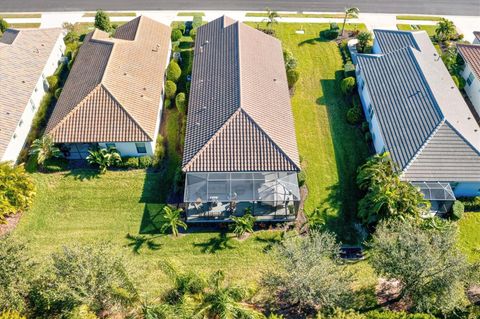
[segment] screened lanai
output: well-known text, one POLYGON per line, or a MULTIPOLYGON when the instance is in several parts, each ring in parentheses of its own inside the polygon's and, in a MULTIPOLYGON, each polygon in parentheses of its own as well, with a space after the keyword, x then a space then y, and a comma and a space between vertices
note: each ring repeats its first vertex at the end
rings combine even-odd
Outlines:
POLYGON ((275 220, 294 219, 300 197, 296 172, 210 172, 200 173, 186 173, 186 184, 184 198, 187 208, 187 217, 188 221, 203 220, 216 220, 223 219, 227 220, 232 216, 240 216, 248 212, 255 216, 259 220, 275 220))
POLYGON ((430 209, 433 213, 444 214, 448 212, 456 199, 450 184, 441 182, 412 182, 411 184, 419 189, 421 193, 423 193, 426 200, 430 201, 431 205, 430 209))

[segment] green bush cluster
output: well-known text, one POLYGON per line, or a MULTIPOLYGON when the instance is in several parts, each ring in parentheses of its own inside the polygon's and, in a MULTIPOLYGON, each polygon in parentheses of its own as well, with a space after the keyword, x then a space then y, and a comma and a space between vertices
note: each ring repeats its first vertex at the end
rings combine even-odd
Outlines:
POLYGON ((346 77, 348 78, 344 78, 341 82, 341 89, 343 94, 347 95, 347 96, 352 94, 353 93, 356 86, 356 81, 354 77, 346 77))
POLYGON ((465 208, 463 203, 460 201, 456 200, 452 205, 451 216, 454 220, 460 220, 462 217, 464 213, 465 208))
POLYGON ((181 30, 179 29, 173 29, 171 35, 171 41, 174 42, 178 41, 182 38, 182 34, 183 35, 181 30))
POLYGON ((9 27, 9 24, 2 18, 0 18, 0 34, 1 36, 3 32, 4 33, 9 27))
POLYGON ((283 50, 283 54, 286 71, 288 85, 289 89, 293 89, 295 85, 298 80, 300 75, 297 69, 297 65, 298 65, 297 59, 293 56, 293 53, 289 50, 284 48, 283 50))
POLYGON ((143 156, 139 157, 123 157, 122 160, 121 164, 118 166, 125 168, 137 169, 141 169, 148 168, 153 166, 154 160, 151 156, 143 156))
POLYGON ((170 108, 172 107, 172 104, 170 99, 165 99, 164 103, 164 107, 169 109, 170 108))
POLYGON ((456 85, 458 89, 463 90, 466 84, 466 83, 465 79, 460 75, 452 75, 452 79, 455 84, 456 85))
POLYGON ((355 77, 355 65, 351 62, 350 61, 344 64, 344 76, 345 78, 350 77, 355 77))
POLYGON ((167 79, 176 83, 179 79, 182 73, 182 71, 180 67, 176 61, 172 60, 169 64, 167 68, 167 79))
POLYGON ((62 88, 57 88, 55 91, 54 95, 57 100, 58 100, 61 94, 62 90, 62 88))
POLYGON ((175 99, 175 104, 178 110, 181 114, 186 114, 186 98, 185 93, 181 92, 182 93, 178 93, 175 99))
POLYGON ((165 156, 166 151, 165 148, 164 137, 160 134, 159 134, 156 141, 156 145, 154 154, 153 159, 153 163, 152 163, 154 167, 158 167, 164 158, 165 156))
POLYGON ((362 108, 357 106, 352 106, 347 112, 347 120, 349 124, 356 125, 362 122, 363 116, 362 108))
POLYGON ((112 31, 112 26, 108 14, 102 10, 97 10, 95 17, 94 26, 99 29, 103 31, 108 32, 112 31))
POLYGON ((195 27, 193 30, 192 28, 189 32, 189 36, 195 41, 197 33, 197 29, 195 27))
POLYGON ((202 26, 203 22, 203 17, 200 15, 195 15, 194 17, 193 15, 192 25, 192 29, 196 29, 201 26, 202 26))
POLYGON ((176 85, 173 81, 169 80, 167 80, 165 84, 165 95, 168 100, 169 98, 169 100, 174 98, 177 90, 177 86, 176 85))
POLYGON ((320 36, 329 40, 334 40, 338 38, 340 31, 338 26, 337 23, 331 23, 329 29, 320 32, 320 36))
POLYGON ((298 182, 298 183, 300 187, 304 185, 305 185, 306 179, 306 172, 303 170, 302 170, 297 174, 298 182))
POLYGON ((54 75, 53 75, 46 77, 49 87, 49 92, 54 93, 58 89, 59 85, 59 80, 58 76, 54 75))

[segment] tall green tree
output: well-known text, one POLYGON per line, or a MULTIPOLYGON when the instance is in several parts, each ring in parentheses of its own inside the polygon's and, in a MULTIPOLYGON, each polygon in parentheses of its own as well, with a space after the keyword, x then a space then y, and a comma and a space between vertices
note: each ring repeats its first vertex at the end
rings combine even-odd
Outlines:
POLYGON ((468 303, 466 297, 465 288, 475 278, 479 279, 478 265, 470 265, 457 247, 457 232, 453 224, 449 227, 441 228, 424 227, 420 224, 396 220, 379 224, 371 242, 370 263, 378 274, 388 280, 397 280, 400 284, 399 294, 393 301, 404 301, 411 305, 412 309, 419 312, 436 313, 447 315, 456 309, 463 309, 468 303))
POLYGON ((109 16, 108 15, 105 11, 101 10, 97 10, 95 17, 94 27, 95 26, 97 28, 106 32, 108 32, 112 31, 112 27, 109 16))
POLYGON ((360 52, 365 52, 365 50, 370 42, 372 41, 372 33, 367 31, 362 31, 364 32, 360 32, 357 36, 359 53, 360 52))
POLYGON ((311 231, 310 235, 306 237, 295 236, 287 238, 273 249, 272 255, 280 266, 274 269, 269 269, 262 279, 262 284, 273 297, 273 303, 297 313, 312 314, 325 309, 331 309, 337 306, 346 306, 351 297, 351 283, 352 275, 340 259, 340 246, 333 235, 327 232, 311 231))
POLYGON ((187 224, 183 221, 181 217, 182 209, 172 209, 169 205, 165 205, 162 210, 162 221, 161 232, 165 232, 169 230, 172 232, 172 236, 178 237, 179 233, 179 227, 187 229, 187 224))
POLYGON ((435 30, 435 33, 437 37, 440 41, 447 41, 451 39, 455 34, 456 32, 456 28, 453 22, 453 21, 443 18, 437 23, 437 26, 435 30))
POLYGON ((344 18, 341 33, 340 33, 343 37, 345 27, 347 20, 353 18, 357 18, 360 11, 359 8, 353 7, 348 7, 350 8, 345 8, 344 14, 344 18))
POLYGON ((9 215, 14 214, 27 209, 31 204, 35 195, 35 186, 30 176, 26 172, 23 165, 14 166, 9 162, 0 162, 0 223, 5 222, 5 217, 9 215))
POLYGON ((263 20, 266 21, 266 24, 271 30, 275 24, 278 24, 278 20, 276 20, 280 17, 277 11, 271 10, 268 8, 266 8, 267 14, 267 18, 263 20))
POLYGON ((30 149, 29 154, 35 156, 37 164, 42 167, 47 160, 54 157, 58 158, 63 156, 63 155, 59 148, 55 145, 51 136, 47 135, 43 135, 42 137, 33 141, 30 149))

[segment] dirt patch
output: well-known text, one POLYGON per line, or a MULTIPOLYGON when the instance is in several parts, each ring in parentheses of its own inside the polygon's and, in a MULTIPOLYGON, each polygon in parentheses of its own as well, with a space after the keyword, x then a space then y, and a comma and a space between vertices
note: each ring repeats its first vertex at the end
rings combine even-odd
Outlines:
POLYGON ((389 310, 398 311, 404 311, 408 309, 408 303, 403 300, 399 301, 392 302, 392 300, 398 299, 401 289, 399 280, 387 280, 383 278, 380 278, 378 284, 376 288, 376 293, 378 304, 386 306, 389 310))
POLYGON ((12 231, 17 225, 21 217, 21 214, 19 213, 17 214, 6 217, 6 223, 4 224, 0 224, 0 237, 2 237, 12 231))

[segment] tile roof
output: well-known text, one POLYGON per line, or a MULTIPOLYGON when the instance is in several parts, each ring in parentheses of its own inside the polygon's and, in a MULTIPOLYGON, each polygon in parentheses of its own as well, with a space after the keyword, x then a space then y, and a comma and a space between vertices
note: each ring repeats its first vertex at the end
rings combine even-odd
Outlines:
POLYGON ((293 119, 281 45, 280 41, 259 31, 227 17, 221 17, 199 28, 195 43, 195 52, 189 101, 186 138, 183 162, 183 171, 298 171, 300 166, 293 119))
POLYGON ((464 61, 469 64, 475 75, 479 80, 480 78, 480 45, 461 44, 457 44, 457 48, 464 61))
POLYGON ((102 31, 96 30, 86 36, 45 131, 52 136, 56 143, 118 142, 153 141, 158 121, 164 76, 170 45, 170 28, 146 17, 140 16, 118 28, 113 37, 102 31))
MULTIPOLYGON (((405 179, 419 181, 464 181, 479 180, 480 167, 471 164, 473 159, 480 163, 480 129, 442 61, 431 43, 421 40, 423 44, 404 47, 396 45, 397 50, 375 55, 359 55, 358 62, 372 101, 372 107, 378 118, 381 133, 387 148, 395 162, 399 165, 405 179), (453 139, 458 151, 452 154, 453 139), (455 162, 448 159, 455 156, 455 162), (444 151, 444 157, 439 151, 444 151), (415 48, 422 48, 422 52, 415 48), (469 171, 464 169, 470 167, 469 171)), ((416 39, 428 39, 426 32, 421 31, 422 35, 417 33, 416 39)), ((387 41, 380 45, 380 49, 394 47, 387 41)), ((375 31, 376 38, 384 31, 375 31)), ((392 37, 394 42, 398 44, 396 37, 392 37)))
POLYGON ((0 39, 0 148, 0 157, 1 159, 27 106, 30 98, 55 45, 56 42, 62 34, 61 28, 54 28, 52 29, 31 29, 18 30, 8 29, 0 39))

